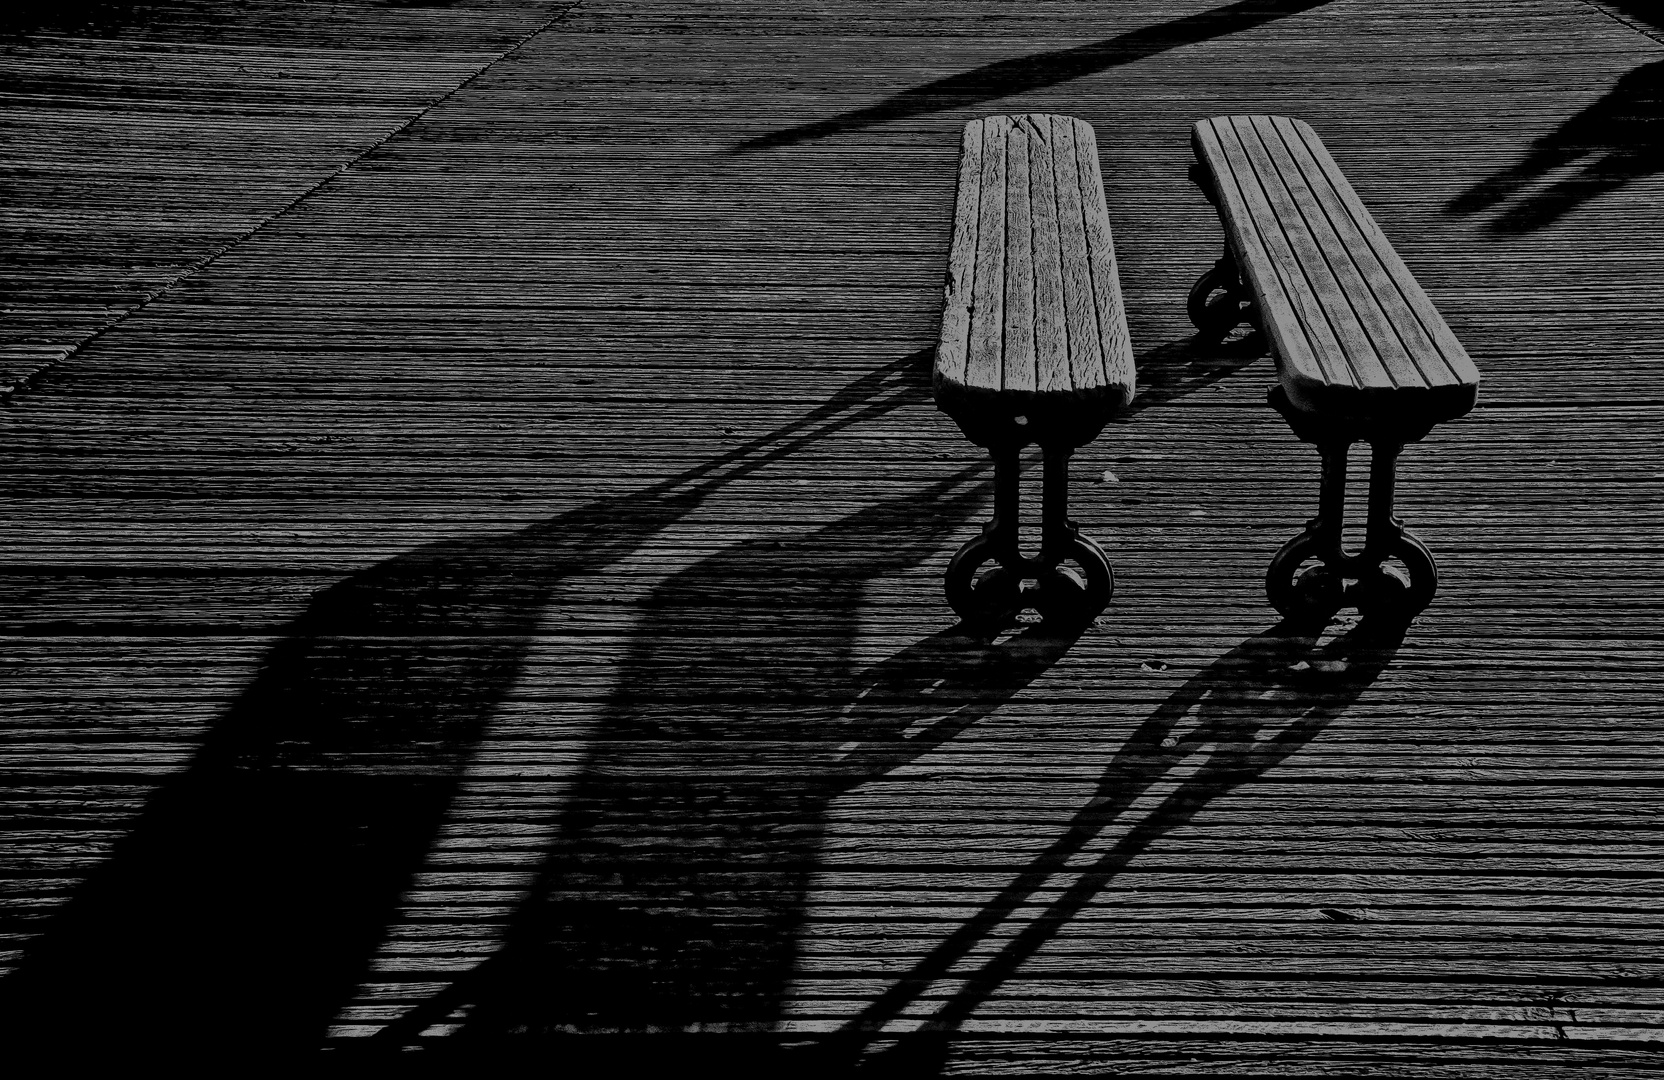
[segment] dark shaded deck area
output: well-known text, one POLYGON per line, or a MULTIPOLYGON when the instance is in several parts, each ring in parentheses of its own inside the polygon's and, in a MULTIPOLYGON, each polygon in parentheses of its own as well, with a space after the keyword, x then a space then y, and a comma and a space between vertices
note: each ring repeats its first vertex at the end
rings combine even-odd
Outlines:
POLYGON ((1645 1075, 1664 1067, 1664 589, 1664 30, 1642 5, 1579 0, 790 4, 706 0, 381 4, 199 1, 71 6, 50 22, 0 25, 4 434, 0 558, 0 1019, 8 1044, 103 1051, 526 1048, 528 1035, 599 1040, 628 1060, 804 1072, 1536 1076, 1645 1075), (1399 510, 1440 558, 1441 594, 1410 626, 1279 621, 1264 599, 1265 562, 1314 510, 1317 459, 1264 404, 1270 360, 1192 339, 1182 298, 1220 246, 1215 214, 1186 179, 1191 122, 1220 112, 1282 112, 1312 124, 1485 374, 1479 409, 1404 454, 1399 510), (1076 457, 1074 512, 1115 563, 1116 599, 1080 634, 1026 624, 989 643, 958 632, 940 593, 946 559, 987 516, 990 471, 929 398, 961 125, 993 111, 1079 115, 1095 126, 1142 391, 1132 410, 1076 457))

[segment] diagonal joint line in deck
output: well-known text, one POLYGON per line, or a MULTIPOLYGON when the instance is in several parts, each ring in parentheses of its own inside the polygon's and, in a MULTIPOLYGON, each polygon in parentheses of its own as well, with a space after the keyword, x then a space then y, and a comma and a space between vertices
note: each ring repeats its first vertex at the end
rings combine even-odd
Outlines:
POLYGON ((1590 0, 1580 0, 1584 5, 1614 21, 1638 33, 1656 43, 1664 45, 1664 39, 1632 21, 1590 0))
POLYGON ((474 83, 491 69, 566 18, 584 0, 570 0, 541 23, 524 34, 499 54, 480 65, 450 89, 434 99, 286 203, 193 263, 184 270, 148 291, 136 302, 64 349, 56 356, 21 374, 10 385, 0 385, 0 404, 9 404, 22 394, 35 387, 42 376, 60 367, 83 352, 94 343, 185 281, 217 262, 221 257, 261 232, 272 223, 282 218, 358 164, 419 122, 434 110, 474 83))

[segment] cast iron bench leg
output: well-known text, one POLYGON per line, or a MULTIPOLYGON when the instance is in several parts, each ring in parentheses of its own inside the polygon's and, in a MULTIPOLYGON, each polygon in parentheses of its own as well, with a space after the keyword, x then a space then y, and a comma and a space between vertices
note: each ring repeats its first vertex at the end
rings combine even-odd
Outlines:
MULTIPOLYGON (((1186 307, 1187 313, 1194 326, 1202 333, 1221 337, 1243 323, 1252 323, 1254 318, 1251 292, 1245 285, 1236 260, 1227 243, 1223 253, 1213 266, 1201 275, 1188 294, 1186 307)), ((1198 162, 1192 162, 1189 171, 1190 178, 1210 204, 1219 207, 1210 172, 1198 162)))
POLYGON ((945 581, 946 596, 955 613, 970 623, 1004 618, 1029 605, 1048 618, 1093 618, 1107 606, 1113 591, 1113 575, 1104 551, 1068 518, 1068 466, 1074 447, 1060 444, 1044 445, 1041 554, 1035 559, 1024 558, 1019 550, 1020 445, 1005 444, 989 449, 995 464, 994 514, 980 535, 963 545, 950 562, 945 581), (990 561, 998 564, 978 578, 978 571, 990 561), (1080 567, 1079 572, 1062 564, 1070 560, 1080 567), (1024 589, 1025 581, 1034 581, 1034 589, 1024 589))
POLYGON ((1077 524, 1068 515, 1069 463, 1074 447, 1064 444, 1043 445, 1044 461, 1042 520, 1042 549, 1039 561, 1037 610, 1049 617, 1063 617, 1078 612, 1090 619, 1105 609, 1113 592, 1113 573, 1105 554, 1099 545, 1081 532, 1077 524), (1079 573, 1061 564, 1070 561, 1081 567, 1079 573))
POLYGON ((1251 294, 1242 282, 1235 259, 1228 250, 1213 266, 1201 275, 1188 294, 1186 308, 1189 318, 1201 333, 1222 337, 1236 327, 1245 323, 1254 324, 1254 315, 1251 294))
POLYGON ((1393 511, 1396 463, 1405 441, 1386 437, 1368 438, 1372 452, 1365 546, 1359 554, 1347 554, 1342 544, 1348 452, 1358 436, 1319 426, 1308 418, 1291 415, 1279 389, 1272 392, 1273 403, 1289 420, 1298 438, 1316 445, 1322 462, 1318 512, 1301 533, 1283 546, 1273 559, 1267 573, 1267 592, 1272 605, 1285 616, 1316 609, 1356 606, 1364 610, 1390 609, 1414 613, 1428 606, 1439 582, 1436 566, 1426 546, 1406 528, 1393 511), (1387 559, 1397 559, 1408 573, 1406 578, 1383 567, 1387 559), (1312 559, 1320 565, 1301 570, 1312 559))

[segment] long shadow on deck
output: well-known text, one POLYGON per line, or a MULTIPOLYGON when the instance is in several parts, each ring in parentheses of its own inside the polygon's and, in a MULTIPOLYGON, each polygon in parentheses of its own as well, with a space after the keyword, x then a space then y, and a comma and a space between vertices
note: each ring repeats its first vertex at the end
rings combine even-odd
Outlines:
POLYGON ((863 672, 852 655, 871 580, 929 558, 986 493, 978 467, 918 495, 877 505, 798 539, 736 545, 668 579, 644 604, 590 754, 569 796, 544 874, 519 912, 500 952, 452 989, 382 1034, 389 1042, 405 1042, 458 1005, 471 1004, 468 1021, 449 1049, 499 1045, 504 1037, 584 1035, 583 1054, 595 1053, 594 1037, 608 1035, 608 1070, 690 1063, 699 1054, 731 1070, 744 1050, 769 1051, 766 1043, 672 1038, 669 1032, 767 1033, 776 1025, 796 963, 799 930, 832 799, 934 749, 1003 703, 1065 653, 1079 631, 1037 626, 997 645, 956 628, 922 640, 863 672))
MULTIPOLYGON (((928 349, 864 376, 799 420, 655 486, 590 504, 513 533, 425 546, 360 572, 320 592, 268 655, 256 679, 212 729, 187 772, 163 785, 130 832, 29 947, 18 970, 0 983, 0 1020, 9 1049, 28 1044, 71 1056, 104 1047, 173 1053, 258 1047, 273 1051, 315 1047, 358 983, 413 875, 420 868, 483 732, 524 665, 533 635, 565 579, 599 570, 627 556, 730 482, 850 425, 928 400, 928 349)), ((970 494, 940 505, 968 515, 970 494)), ((905 532, 911 521, 898 511, 892 526, 905 532)), ((939 513, 931 537, 949 526, 939 513)))
POLYGON ((1450 201, 1446 208, 1449 213, 1472 214, 1489 210, 1511 199, 1517 200, 1494 218, 1487 227, 1498 233, 1523 233, 1547 226, 1589 201, 1664 170, 1664 59, 1637 67, 1620 78, 1607 94, 1563 123, 1557 130, 1535 141, 1522 160, 1488 177, 1450 201))
MULTIPOLYGON (((359 985, 403 894, 430 850, 489 722, 522 670, 536 630, 567 580, 619 562, 730 483, 837 431, 927 399, 928 349, 860 378, 805 417, 666 481, 510 533, 425 546, 357 573, 320 592, 269 653, 255 680, 211 730, 189 769, 163 785, 110 857, 51 919, 0 989, 6 1045, 69 1056, 314 1049, 359 985)), ((515 1030, 771 1025, 795 956, 795 930, 830 798, 919 756, 1007 700, 1068 650, 1073 633, 1039 626, 998 644, 954 630, 918 642, 863 672, 849 655, 868 581, 931 556, 984 497, 979 465, 904 499, 876 505, 804 537, 735 546, 666 581, 649 599, 543 879, 498 958, 386 1031, 386 1044, 411 1038, 458 1003, 476 1005, 464 1044, 515 1030)), ((1252 357, 1184 341, 1147 354, 1146 408, 1207 385, 1252 357)))
POLYGON ((834 1074, 856 1064, 859 1055, 880 1040, 893 1046, 859 1060, 865 1070, 907 1077, 933 1075, 945 1064, 951 1034, 1139 855, 1167 833, 1186 824, 1213 801, 1260 776, 1311 741, 1378 677, 1399 649, 1406 626, 1400 621, 1365 622, 1325 645, 1316 644, 1326 621, 1290 619, 1241 644, 1184 684, 1139 727, 1107 767, 1096 794, 1044 851, 1034 856, 1005 889, 814 1052, 814 1061, 834 1074), (953 971, 950 983, 963 985, 912 1034, 885 1037, 881 1029, 918 1001, 1047 885, 1074 878, 1038 915, 1027 915, 998 952, 969 973, 953 971), (1206 752, 1199 768, 1151 811, 1128 819, 1138 798, 1194 755, 1206 752), (1127 830, 1084 870, 1066 867, 1107 830, 1120 825, 1127 830))
POLYGON ((1159 54, 1169 50, 1248 30, 1284 17, 1320 7, 1331 0, 1242 0, 1225 6, 1131 31, 1095 43, 1000 61, 902 91, 877 104, 820 121, 772 132, 737 144, 731 151, 736 154, 811 140, 862 129, 893 121, 969 106, 1066 82, 1159 54))

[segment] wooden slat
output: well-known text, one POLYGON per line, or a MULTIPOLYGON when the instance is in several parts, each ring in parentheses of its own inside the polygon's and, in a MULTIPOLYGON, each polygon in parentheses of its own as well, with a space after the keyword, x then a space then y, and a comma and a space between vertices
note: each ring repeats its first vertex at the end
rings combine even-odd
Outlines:
POLYGON ((1075 150, 1095 312, 1101 347, 1095 357, 1086 356, 1086 366, 1074 370, 1076 389, 1100 388, 1111 407, 1126 405, 1134 395, 1133 359, 1127 331, 1113 241, 1107 214, 1096 141, 1091 125, 1078 119, 1073 122, 1075 150))
POLYGON ((1058 144, 1054 134, 1063 120, 1059 117, 1024 117, 1024 124, 1035 135, 1029 139, 1031 187, 1033 191, 1036 387, 1043 392, 1068 392, 1073 386, 1069 364, 1069 330, 1065 290, 1055 155, 1067 148, 1058 144))
POLYGON ((974 121, 966 125, 963 135, 955 204, 954 230, 949 249, 949 262, 944 290, 944 307, 935 364, 942 377, 952 383, 964 383, 966 376, 980 214, 981 180, 983 164, 983 121, 974 121))
POLYGON ((1059 221, 1065 313, 1068 336, 1069 361, 1068 384, 1071 388, 1080 384, 1083 376, 1102 366, 1101 356, 1105 345, 1100 332, 1085 222, 1091 208, 1083 201, 1076 145, 1081 130, 1072 117, 1054 117, 1050 126, 1056 143, 1053 157, 1054 181, 1059 201, 1059 221))
POLYGON ((1002 115, 982 120, 983 152, 973 290, 972 324, 965 382, 967 387, 997 389, 1003 385, 1003 351, 1007 200, 1004 195, 1008 179, 1007 136, 1011 121, 1002 115))
POLYGON ((1004 331, 1001 354, 1000 390, 1031 393, 1037 388, 1035 346, 1036 292, 1035 288, 1034 227, 1030 196, 1031 170, 1028 132, 1020 119, 1009 126, 1006 139, 1007 173, 1004 195, 1006 200, 1005 237, 1004 331))

